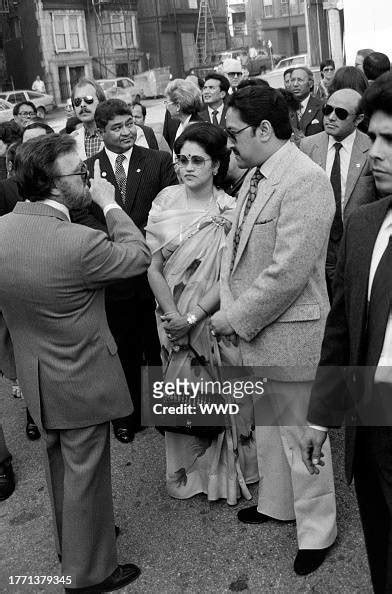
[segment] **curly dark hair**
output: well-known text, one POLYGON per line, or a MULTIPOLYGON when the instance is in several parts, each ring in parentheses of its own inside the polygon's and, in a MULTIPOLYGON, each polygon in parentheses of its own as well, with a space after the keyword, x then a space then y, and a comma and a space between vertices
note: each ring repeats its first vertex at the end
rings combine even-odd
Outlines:
POLYGON ((213 176, 214 186, 221 187, 227 174, 230 157, 230 152, 227 146, 227 134, 223 129, 208 122, 201 122, 188 125, 183 132, 176 140, 174 144, 174 152, 178 155, 186 141, 193 142, 199 145, 206 152, 213 162, 219 162, 219 168, 216 175, 213 176))

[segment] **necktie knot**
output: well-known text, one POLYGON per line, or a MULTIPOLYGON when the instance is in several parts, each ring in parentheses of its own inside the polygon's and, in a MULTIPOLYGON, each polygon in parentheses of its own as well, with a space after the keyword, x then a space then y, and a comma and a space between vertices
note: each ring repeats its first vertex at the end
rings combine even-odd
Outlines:
POLYGON ((215 115, 215 118, 218 114, 218 110, 213 110, 212 113, 214 117, 215 115))
POLYGON ((342 146, 343 145, 339 142, 335 142, 333 146, 334 146, 336 153, 337 153, 341 150, 342 146))
POLYGON ((118 154, 116 158, 116 165, 122 165, 126 158, 127 157, 123 154, 118 154))
POLYGON ((258 185, 260 181, 264 176, 261 172, 259 168, 257 168, 252 176, 252 177, 250 181, 250 186, 252 189, 257 188, 258 185))

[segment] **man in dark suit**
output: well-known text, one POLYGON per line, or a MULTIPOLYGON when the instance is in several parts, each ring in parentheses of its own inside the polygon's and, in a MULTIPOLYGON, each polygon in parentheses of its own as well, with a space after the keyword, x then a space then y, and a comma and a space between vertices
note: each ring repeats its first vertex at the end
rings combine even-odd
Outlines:
POLYGON ((300 106, 296 115, 299 123, 293 127, 298 127, 304 136, 309 136, 323 131, 323 118, 322 107, 323 103, 316 97, 312 94, 314 85, 313 72, 308 68, 304 66, 292 70, 291 78, 291 91, 300 102, 300 106))
POLYGON ((198 113, 203 120, 210 122, 215 125, 225 128, 226 124, 226 117, 227 107, 226 100, 230 86, 230 83, 225 75, 213 72, 206 75, 204 85, 202 92, 204 103, 204 108, 198 113))
POLYGON ((348 481, 354 478, 374 590, 377 594, 392 592, 392 376, 391 372, 392 362, 391 273, 392 245, 391 241, 392 215, 392 75, 384 75, 365 92, 361 108, 369 119, 369 134, 372 144, 369 154, 377 190, 380 200, 359 209, 349 218, 343 238, 334 281, 334 301, 327 321, 317 376, 312 392, 308 414, 309 426, 302 440, 302 457, 310 473, 319 474, 318 465, 322 466, 321 451, 329 427, 346 424, 346 473, 348 481))
POLYGON ((25 201, 17 204, 13 212, 0 218, 0 307, 13 341, 18 378, 27 404, 45 437, 42 441, 49 494, 52 504, 57 550, 62 563, 62 574, 72 577, 65 590, 71 592, 112 591, 130 583, 141 571, 133 564, 119 566, 117 562, 110 465, 110 419, 132 411, 132 403, 113 337, 107 324, 104 307, 104 288, 113 281, 141 274, 150 264, 150 254, 142 235, 132 221, 114 201, 114 187, 101 177, 97 162, 89 191, 87 187, 88 171, 77 153, 75 140, 71 136, 54 134, 32 140, 19 148, 18 176, 25 201), (92 199, 102 209, 107 223, 108 235, 70 222, 69 209, 88 205, 92 199))
POLYGON ((358 92, 352 89, 341 89, 332 94, 323 108, 325 131, 302 139, 300 148, 328 173, 334 191, 336 206, 335 216, 330 235, 327 255, 326 270, 328 291, 331 299, 333 277, 335 272, 337 256, 343 230, 343 224, 351 213, 355 211, 359 206, 372 202, 376 199, 376 190, 368 156, 371 143, 368 136, 356 129, 363 119, 363 114, 358 113, 361 96, 358 92))
MULTIPOLYGON (((144 230, 152 202, 158 193, 164 188, 178 183, 171 158, 168 153, 145 148, 135 145, 136 133, 131 108, 121 100, 111 99, 98 105, 95 114, 95 121, 104 143, 104 149, 86 162, 90 172, 94 171, 94 161, 98 158, 102 175, 115 186, 115 200, 131 218, 140 230, 144 230)), ((117 283, 106 290, 106 310, 109 326, 118 346, 119 354, 134 404, 135 412, 131 419, 119 419, 117 424, 113 424, 117 439, 126 443, 132 440, 134 432, 140 429, 141 388, 140 369, 143 364, 161 365, 160 349, 155 320, 155 302, 146 277, 145 273, 139 277, 117 283)), ((93 215, 104 223, 102 215, 97 208, 93 206, 93 215)))

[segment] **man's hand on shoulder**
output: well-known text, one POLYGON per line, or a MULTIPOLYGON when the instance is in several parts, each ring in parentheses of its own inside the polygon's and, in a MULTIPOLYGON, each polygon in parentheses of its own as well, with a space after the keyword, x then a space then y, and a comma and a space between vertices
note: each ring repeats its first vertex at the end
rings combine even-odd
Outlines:
POLYGON ((94 174, 93 178, 90 178, 90 192, 93 202, 97 204, 102 210, 107 206, 116 204, 115 197, 115 189, 113 185, 105 179, 101 177, 101 173, 99 161, 97 158, 94 163, 94 174))

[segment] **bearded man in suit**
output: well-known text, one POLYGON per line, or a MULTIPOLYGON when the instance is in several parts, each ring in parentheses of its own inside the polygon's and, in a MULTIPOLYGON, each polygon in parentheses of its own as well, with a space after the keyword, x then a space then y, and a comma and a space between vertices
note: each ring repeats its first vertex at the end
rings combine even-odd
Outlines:
POLYGON ((301 150, 308 155, 325 170, 330 178, 336 202, 336 210, 329 241, 326 265, 327 283, 330 299, 332 295, 332 283, 336 265, 337 256, 343 231, 343 225, 349 215, 362 205, 372 202, 376 199, 376 190, 368 156, 371 142, 367 135, 359 131, 357 127, 363 119, 363 115, 359 111, 361 96, 358 92, 352 89, 341 89, 332 94, 323 108, 325 131, 303 139, 300 145, 301 150))
POLYGON ((303 468, 299 444, 306 418, 307 406, 329 306, 324 271, 328 237, 334 211, 333 192, 326 174, 290 142, 291 132, 287 103, 278 91, 269 87, 249 86, 239 90, 231 96, 226 119, 229 145, 241 167, 251 169, 240 190, 236 214, 223 259, 221 274, 221 309, 211 317, 211 332, 219 336, 237 334, 244 366, 255 367, 254 373, 268 378, 263 397, 254 397, 256 421, 256 437, 260 478, 258 506, 243 509, 237 514, 240 521, 252 524, 261 524, 274 518, 283 521, 296 520, 299 550, 294 563, 294 570, 301 576, 314 571, 323 561, 336 536, 336 513, 331 455, 329 449, 325 454, 326 472, 322 481, 312 483, 303 468), (268 408, 278 415, 274 426, 268 422, 268 408), (292 414, 288 422, 279 412, 288 408, 292 414))
POLYGON ((44 435, 43 444, 48 488, 53 510, 57 551, 62 561, 62 574, 72 578, 65 591, 89 592, 114 590, 134 580, 141 571, 133 564, 119 566, 117 562, 110 468, 110 420, 132 410, 132 403, 113 337, 109 331, 104 308, 104 288, 116 280, 141 274, 149 265, 150 255, 141 233, 115 201, 113 186, 101 178, 97 162, 89 191, 87 187, 88 170, 81 161, 73 138, 54 134, 31 140, 18 150, 18 176, 22 195, 27 200, 16 204, 14 211, 0 218, 0 307, 13 342, 18 380, 28 407, 44 435), (88 205, 92 199, 106 218, 108 234, 71 223, 69 209, 88 205))
MULTIPOLYGON (((115 201, 128 214, 139 229, 144 231, 152 202, 160 191, 164 188, 178 183, 171 157, 168 153, 137 146, 135 142, 137 134, 133 119, 131 107, 121 100, 111 99, 98 105, 95 112, 95 122, 105 147, 96 155, 86 161, 89 171, 93 172, 95 160, 98 159, 102 176, 115 186, 115 201)), ((116 437, 124 443, 130 442, 135 434, 141 427, 141 368, 142 364, 161 365, 160 348, 155 319, 155 302, 147 280, 147 275, 143 275, 116 283, 106 290, 106 311, 110 328, 118 346, 120 359, 125 373, 135 408, 132 418, 122 418, 113 424, 116 437)), ((94 217, 104 223, 102 214, 93 204, 92 209, 94 217)))
POLYGON ((308 421, 319 429, 309 427, 302 441, 303 459, 311 474, 319 473, 320 453, 327 435, 327 428, 346 424, 346 476, 349 482, 354 478, 374 592, 380 594, 392 591, 392 413, 391 409, 392 395, 391 353, 392 333, 391 303, 392 157, 392 75, 388 73, 382 76, 368 88, 362 99, 361 110, 369 119, 368 135, 372 143, 369 154, 379 200, 356 210, 348 220, 343 238, 334 281, 334 300, 327 322, 318 371, 309 406, 308 421))

